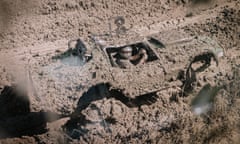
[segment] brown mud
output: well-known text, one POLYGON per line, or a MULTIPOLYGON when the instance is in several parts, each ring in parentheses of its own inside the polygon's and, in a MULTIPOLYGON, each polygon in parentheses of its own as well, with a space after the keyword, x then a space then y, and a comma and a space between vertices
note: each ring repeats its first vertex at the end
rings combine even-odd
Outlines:
POLYGON ((240 78, 240 54, 239 50, 240 40, 240 2, 236 0, 210 0, 202 2, 187 0, 161 1, 151 0, 136 1, 124 0, 100 1, 90 0, 84 1, 78 0, 1 0, 0 5, 0 99, 0 144, 21 143, 236 143, 240 143, 240 94, 239 90, 240 78), (113 24, 112 30, 117 29, 114 25, 114 17, 123 16, 127 33, 116 40, 114 44, 124 43, 129 44, 133 36, 139 38, 150 35, 158 38, 166 47, 162 49, 156 49, 159 60, 126 69, 112 68, 102 52, 86 43, 93 55, 92 59, 83 66, 73 65, 74 59, 69 59, 62 63, 54 57, 63 53, 68 49, 68 41, 81 38, 87 41, 90 36, 109 33, 109 23, 113 24), (218 59, 218 65, 213 61, 204 71, 197 73, 192 92, 183 93, 184 75, 193 57, 201 53, 206 49, 215 48, 216 44, 223 49, 224 55, 218 59), (213 109, 207 114, 200 116, 193 113, 190 106, 191 101, 200 89, 207 83, 214 85, 227 85, 217 95, 213 109), (15 85, 19 85, 17 91, 15 85))

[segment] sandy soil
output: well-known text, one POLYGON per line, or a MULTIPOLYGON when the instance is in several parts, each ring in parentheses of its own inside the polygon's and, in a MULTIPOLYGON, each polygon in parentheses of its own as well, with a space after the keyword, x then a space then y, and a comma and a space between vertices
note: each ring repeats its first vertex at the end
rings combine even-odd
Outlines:
MULTIPOLYGON (((85 1, 79 0, 1 0, 0 5, 0 100, 0 144, 23 143, 155 143, 240 143, 240 94, 239 90, 240 78, 239 68, 240 62, 239 52, 240 38, 240 2, 236 0, 210 0, 206 1, 176 0, 172 1, 166 0, 143 0, 138 2, 127 0, 100 1, 90 0, 85 1), (113 26, 112 30, 116 29, 113 19, 121 15, 125 20, 125 27, 129 30, 124 34, 118 37, 116 41, 110 41, 115 45, 132 43, 133 36, 139 40, 146 36, 154 36, 167 46, 163 49, 154 49, 160 60, 124 69, 112 67, 103 53, 89 40, 90 36, 109 33, 109 23, 113 26), (212 62, 208 68, 197 74, 197 79, 191 92, 183 93, 184 78, 180 73, 186 73, 187 68, 194 56, 200 54, 206 49, 211 49, 218 47, 224 50, 224 55, 218 59, 219 64, 212 62), (83 66, 73 66, 73 59, 70 65, 52 58, 62 53, 68 49, 68 41, 82 38, 93 55, 93 59, 83 66), (215 100, 213 109, 206 114, 198 116, 193 113, 190 106, 191 101, 206 83, 213 85, 227 85, 218 94, 215 100)), ((107 38, 99 37, 103 40, 116 38, 107 36, 107 38)))

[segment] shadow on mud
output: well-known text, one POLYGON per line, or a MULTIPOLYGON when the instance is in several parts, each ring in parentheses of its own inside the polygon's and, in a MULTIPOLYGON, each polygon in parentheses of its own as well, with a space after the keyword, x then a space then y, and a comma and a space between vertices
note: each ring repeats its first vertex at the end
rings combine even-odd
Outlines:
MULTIPOLYGON (((83 128, 83 127, 90 123, 95 123, 85 118, 87 117, 85 117, 82 113, 83 110, 90 106, 91 106, 91 109, 97 109, 101 115, 100 109, 92 104, 94 101, 101 100, 105 98, 109 99, 112 98, 118 100, 128 107, 131 108, 137 107, 140 108, 140 106, 145 105, 150 105, 156 102, 158 97, 156 92, 149 93, 142 95, 138 96, 135 98, 131 98, 124 95, 121 90, 117 89, 112 89, 110 84, 108 83, 100 83, 98 84, 93 86, 86 92, 82 95, 78 102, 78 105, 76 109, 73 113, 70 120, 66 123, 63 127, 69 136, 74 139, 77 139, 86 134, 90 130, 83 128)), ((99 122, 103 125, 114 124, 118 123, 116 119, 110 116, 111 117, 103 118, 101 122, 99 122)), ((110 131, 112 130, 107 129, 110 131)))
POLYGON ((77 113, 81 112, 83 110, 89 106, 92 102, 106 98, 108 99, 113 98, 120 101, 128 107, 131 108, 135 107, 139 107, 142 105, 150 105, 156 102, 158 97, 157 95, 157 91, 137 96, 135 98, 131 98, 124 95, 122 91, 118 89, 111 89, 111 85, 108 83, 101 83, 96 85, 95 85, 90 88, 89 89, 89 90, 82 95, 78 102, 78 106, 76 110, 77 113))
POLYGON ((33 135, 45 133, 47 130, 46 126, 47 122, 53 121, 59 119, 60 117, 58 114, 50 112, 30 112, 30 104, 29 97, 27 97, 27 93, 15 86, 9 87, 11 86, 5 86, 2 91, 0 95, 0 116, 1 114, 0 121, 0 139, 5 138, 13 137, 17 137, 29 135, 33 135))

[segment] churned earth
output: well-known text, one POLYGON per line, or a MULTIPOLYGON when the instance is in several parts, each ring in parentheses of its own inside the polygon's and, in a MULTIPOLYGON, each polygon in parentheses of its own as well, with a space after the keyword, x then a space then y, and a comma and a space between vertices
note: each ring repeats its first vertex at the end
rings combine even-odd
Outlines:
POLYGON ((239 89, 240 81, 240 2, 236 0, 176 0, 172 1, 166 0, 144 0, 138 1, 122 0, 102 1, 88 0, 1 0, 0 5, 0 86, 0 144, 25 143, 130 143, 240 143, 240 93, 239 89), (100 49, 100 45, 110 45, 107 40, 111 40, 111 47, 120 44, 130 44, 147 36, 152 36, 164 43, 165 47, 153 49, 160 59, 141 65, 134 66, 125 69, 110 66, 108 59, 100 49), (196 73, 196 79, 192 84, 192 89, 186 92, 185 84, 187 80, 186 75, 189 65, 195 56, 203 53, 207 49, 221 49, 224 55, 219 57, 216 62, 212 60, 210 65, 201 72, 196 73), (192 110, 190 105, 192 100, 203 86, 208 83, 213 86, 218 85, 225 85, 218 93, 213 104, 211 111, 202 115, 196 115, 192 110), (79 38, 83 40, 93 57, 90 61, 83 65, 78 63, 79 59, 73 57, 63 60, 55 59, 68 50, 71 41, 79 38), (127 30, 122 34, 113 36, 109 33, 117 29, 114 20, 119 17, 124 18, 124 26, 127 30))

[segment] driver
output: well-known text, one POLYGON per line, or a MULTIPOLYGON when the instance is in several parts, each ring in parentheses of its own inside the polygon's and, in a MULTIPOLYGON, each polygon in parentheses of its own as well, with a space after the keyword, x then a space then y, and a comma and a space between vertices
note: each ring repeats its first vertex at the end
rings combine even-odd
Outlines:
POLYGON ((122 48, 118 51, 119 57, 117 57, 116 62, 120 67, 125 68, 130 67, 128 66, 135 64, 133 65, 143 64, 147 61, 148 57, 147 52, 144 48, 140 48, 137 54, 133 55, 133 48, 131 46, 127 46, 122 48))

